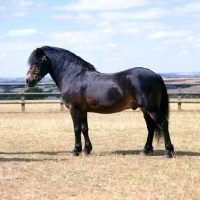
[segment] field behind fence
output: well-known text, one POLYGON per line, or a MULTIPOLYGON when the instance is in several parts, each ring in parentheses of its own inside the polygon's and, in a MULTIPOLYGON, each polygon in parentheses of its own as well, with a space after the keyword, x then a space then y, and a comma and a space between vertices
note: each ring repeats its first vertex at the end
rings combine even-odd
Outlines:
POLYGON ((88 156, 81 155, 78 157, 71 156, 71 151, 74 145, 74 137, 72 121, 68 111, 61 112, 58 105, 52 104, 43 104, 37 105, 29 104, 25 112, 21 112, 18 105, 0 105, 0 125, 1 129, 0 134, 1 139, 0 144, 0 195, 1 199, 48 199, 52 200, 57 199, 131 199, 137 199, 141 200, 152 199, 192 199, 196 200, 200 199, 200 109, 199 104, 183 104, 184 108, 182 111, 177 111, 177 105, 171 104, 170 125, 170 132, 172 141, 175 147, 176 157, 172 159, 163 159, 164 145, 162 142, 158 144, 154 142, 154 156, 148 157, 142 157, 138 155, 145 143, 147 135, 146 125, 143 119, 142 114, 139 110, 135 111, 130 110, 115 114, 105 115, 90 113, 88 117, 90 131, 90 135, 93 146, 92 154, 88 156))

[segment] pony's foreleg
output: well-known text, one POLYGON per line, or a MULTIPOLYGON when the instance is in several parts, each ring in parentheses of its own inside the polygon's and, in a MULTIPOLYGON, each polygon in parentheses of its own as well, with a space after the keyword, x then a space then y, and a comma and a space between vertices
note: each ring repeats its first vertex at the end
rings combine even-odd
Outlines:
POLYGON ((153 154, 153 148, 152 144, 154 135, 154 131, 156 127, 156 125, 155 121, 151 118, 149 114, 143 110, 141 111, 143 111, 143 115, 147 126, 148 132, 147 140, 145 145, 140 155, 146 155, 144 156, 151 155, 153 154))
POLYGON ((70 107, 70 111, 72 118, 74 126, 75 140, 75 146, 73 150, 72 149, 72 154, 76 156, 77 156, 80 154, 78 153, 82 151, 81 134, 81 110, 77 109, 73 107, 70 107))
POLYGON ((85 146, 83 150, 84 153, 86 154, 90 154, 92 149, 92 145, 89 138, 88 132, 89 128, 88 130, 87 114, 85 111, 84 113, 82 113, 81 119, 82 125, 81 130, 83 134, 85 141, 85 146))

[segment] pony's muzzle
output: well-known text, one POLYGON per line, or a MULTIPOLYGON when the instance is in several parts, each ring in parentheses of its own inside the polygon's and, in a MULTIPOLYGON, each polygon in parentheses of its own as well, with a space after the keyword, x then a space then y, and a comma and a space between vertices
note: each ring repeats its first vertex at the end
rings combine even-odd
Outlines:
POLYGON ((34 78, 30 77, 31 78, 26 78, 26 82, 29 87, 33 87, 38 84, 37 83, 37 82, 34 78))

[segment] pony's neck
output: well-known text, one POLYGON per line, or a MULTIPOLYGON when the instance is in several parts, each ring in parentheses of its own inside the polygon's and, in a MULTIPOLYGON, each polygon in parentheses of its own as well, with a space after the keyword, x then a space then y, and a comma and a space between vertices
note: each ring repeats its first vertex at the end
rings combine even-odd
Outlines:
POLYGON ((49 73, 52 78, 56 84, 59 89, 60 89, 60 87, 53 72, 54 71, 50 70, 49 73))
POLYGON ((96 71, 96 70, 93 65, 92 65, 85 61, 83 59, 68 51, 63 49, 48 47, 42 47, 42 48, 47 56, 51 61, 51 66, 49 72, 49 73, 54 81, 61 91, 62 93, 62 84, 64 80, 66 85, 68 81, 69 83, 75 79, 79 74, 83 74, 87 71, 96 71))
POLYGON ((63 74, 62 72, 63 70, 63 65, 65 64, 61 62, 63 62, 62 55, 57 54, 56 57, 54 54, 56 53, 52 50, 54 49, 49 48, 47 49, 45 48, 43 49, 48 58, 51 60, 51 64, 49 69, 49 73, 52 78, 56 84, 58 88, 59 88, 61 92, 62 90, 62 86, 61 82, 63 77, 62 78, 63 74))

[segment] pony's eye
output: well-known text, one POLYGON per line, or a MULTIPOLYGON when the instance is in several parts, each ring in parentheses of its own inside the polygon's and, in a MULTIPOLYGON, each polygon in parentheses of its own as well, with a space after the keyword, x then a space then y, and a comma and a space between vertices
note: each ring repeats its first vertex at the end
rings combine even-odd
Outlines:
POLYGON ((39 63, 40 62, 35 62, 35 65, 38 65, 39 63))

